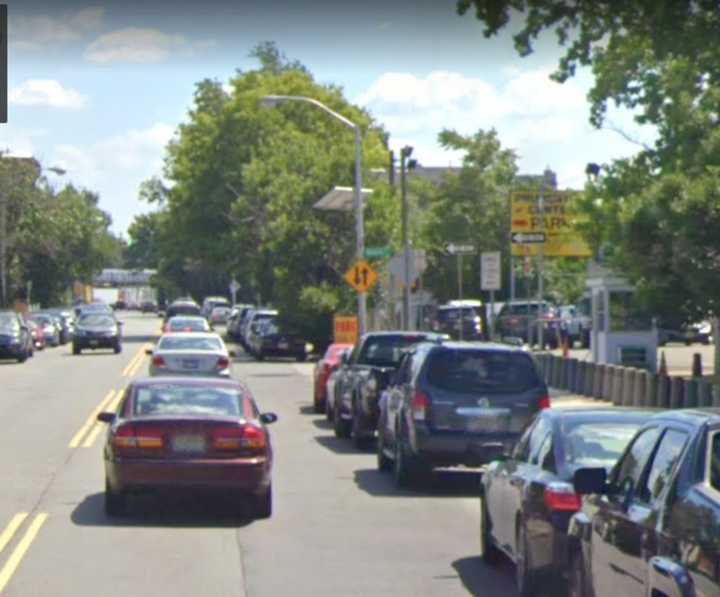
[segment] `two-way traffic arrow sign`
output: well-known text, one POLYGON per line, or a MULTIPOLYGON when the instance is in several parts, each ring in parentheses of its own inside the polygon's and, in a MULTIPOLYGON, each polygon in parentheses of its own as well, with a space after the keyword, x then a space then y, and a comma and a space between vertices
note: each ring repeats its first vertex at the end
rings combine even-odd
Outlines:
POLYGON ((515 244, 529 244, 544 243, 546 239, 545 238, 545 233, 541 232, 512 232, 511 235, 511 242, 515 244))

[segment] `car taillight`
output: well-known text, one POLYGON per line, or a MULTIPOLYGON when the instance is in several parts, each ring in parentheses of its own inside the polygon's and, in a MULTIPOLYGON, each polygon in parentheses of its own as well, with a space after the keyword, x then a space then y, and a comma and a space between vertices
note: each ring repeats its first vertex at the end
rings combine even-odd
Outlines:
POLYGON ((574 512, 579 510, 581 506, 580 496, 575 493, 573 486, 568 483, 562 482, 550 482, 544 491, 544 502, 547 508, 552 512, 574 512))
POLYGON ((228 358, 224 357, 219 357, 217 363, 216 368, 219 370, 227 369, 230 365, 230 362, 228 358))
POLYGON ((411 402, 411 409, 414 420, 423 421, 426 419, 426 412, 429 406, 429 399, 427 395, 419 391, 416 391, 411 402))
POLYGON ((152 363, 153 367, 158 368, 162 368, 166 367, 166 364, 163 357, 161 356, 154 356, 152 360, 152 363))
POLYGON ((550 398, 548 395, 541 397, 538 404, 540 410, 546 409, 551 407, 550 398))
POLYGON ((129 424, 118 427, 113 436, 112 443, 115 449, 120 450, 136 449, 151 450, 160 449, 164 446, 162 429, 158 427, 151 427, 143 426, 139 427, 129 424))
POLYGON ((265 432, 261 429, 251 425, 245 425, 244 427, 240 426, 234 427, 224 427, 214 430, 212 434, 212 444, 214 449, 220 451, 238 451, 242 450, 261 451, 265 449, 266 445, 266 439, 265 432))
POLYGON ((267 442, 265 431, 262 429, 248 424, 244 429, 242 441, 242 447, 245 448, 255 450, 263 450, 266 448, 267 442))

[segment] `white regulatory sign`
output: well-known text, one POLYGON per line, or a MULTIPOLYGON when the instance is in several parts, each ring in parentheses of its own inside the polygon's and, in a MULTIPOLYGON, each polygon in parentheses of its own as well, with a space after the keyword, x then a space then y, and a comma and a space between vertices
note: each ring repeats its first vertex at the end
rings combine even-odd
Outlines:
POLYGON ((496 291, 501 289, 501 265, 500 252, 483 252, 481 255, 481 290, 496 291))

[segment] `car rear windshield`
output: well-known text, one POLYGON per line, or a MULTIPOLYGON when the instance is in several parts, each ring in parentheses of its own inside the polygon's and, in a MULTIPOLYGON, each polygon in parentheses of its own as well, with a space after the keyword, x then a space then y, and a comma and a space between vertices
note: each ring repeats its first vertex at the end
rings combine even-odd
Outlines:
POLYGON ((157 386, 141 387, 136 390, 133 407, 133 415, 137 417, 152 416, 219 416, 240 417, 242 410, 242 400, 244 399, 236 389, 200 387, 188 387, 169 385, 157 386))
POLYGON ((613 422, 603 422, 581 423, 573 425, 563 425, 562 438, 565 455, 565 462, 572 467, 604 467, 609 470, 615 464, 642 422, 633 423, 612 421, 613 422))
POLYGON ((174 318, 169 321, 170 330, 175 331, 180 331, 185 329, 189 329, 193 331, 207 331, 207 327, 204 319, 190 319, 174 318))
POLYGON ((168 336, 161 339, 159 346, 159 350, 191 350, 216 351, 222 349, 222 344, 218 338, 206 337, 195 338, 191 337, 172 337, 168 336))
POLYGON ((88 314, 81 317, 79 321, 79 325, 84 326, 101 326, 108 327, 114 325, 114 321, 112 317, 106 315, 100 314, 88 314))
POLYGON ((445 322, 456 321, 460 316, 461 312, 463 320, 474 320, 478 315, 477 311, 471 307, 465 307, 461 309, 459 308, 441 309, 439 310, 437 316, 438 321, 445 323, 445 322))
POLYGON ((200 314, 200 308, 194 305, 177 305, 171 306, 168 310, 168 315, 172 316, 177 314, 198 315, 200 314))
POLYGON ((384 367, 396 367, 399 363, 400 359, 404 353, 404 349, 425 339, 423 336, 379 336, 367 340, 357 363, 368 365, 384 367))
POLYGON ((429 357, 427 372, 427 379, 430 384, 443 390, 460 393, 489 392, 509 393, 524 392, 536 387, 541 383, 531 359, 526 354, 483 350, 457 350, 448 348, 433 352, 429 357))

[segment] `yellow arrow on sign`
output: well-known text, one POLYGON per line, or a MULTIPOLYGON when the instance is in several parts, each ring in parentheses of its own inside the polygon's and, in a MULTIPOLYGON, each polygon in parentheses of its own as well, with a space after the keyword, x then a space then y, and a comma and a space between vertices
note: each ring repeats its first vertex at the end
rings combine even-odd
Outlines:
POLYGON ((347 271, 344 277, 348 284, 352 287, 359 293, 365 293, 377 283, 378 275, 366 261, 362 260, 357 260, 347 271))

